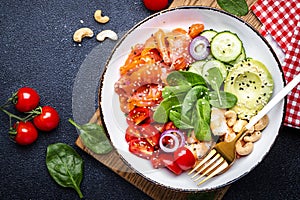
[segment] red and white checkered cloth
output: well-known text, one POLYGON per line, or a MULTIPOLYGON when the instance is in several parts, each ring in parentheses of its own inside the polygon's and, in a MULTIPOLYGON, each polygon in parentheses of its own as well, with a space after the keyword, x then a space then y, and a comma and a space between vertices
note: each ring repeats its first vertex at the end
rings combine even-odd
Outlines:
MULTIPOLYGON (((296 74, 300 73, 300 21, 299 17, 300 11, 300 0, 291 0, 287 1, 281 0, 258 0, 251 8, 263 25, 260 31, 263 36, 271 35, 272 37, 282 49, 285 54, 284 62, 282 68, 284 72, 286 81, 287 82, 291 81, 296 74)), ((287 97, 287 110, 285 118, 284 125, 285 125, 300 129, 300 84, 297 85, 287 97)))

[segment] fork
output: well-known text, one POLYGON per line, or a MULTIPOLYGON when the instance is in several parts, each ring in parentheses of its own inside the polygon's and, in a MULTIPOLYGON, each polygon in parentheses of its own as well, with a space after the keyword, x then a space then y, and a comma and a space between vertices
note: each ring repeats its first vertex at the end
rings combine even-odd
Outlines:
POLYGON ((297 74, 292 81, 289 82, 284 88, 279 91, 276 95, 262 110, 258 112, 258 114, 251 119, 248 124, 244 126, 240 132, 237 135, 233 141, 229 142, 221 142, 216 144, 203 160, 202 160, 187 174, 190 175, 195 172, 197 172, 191 177, 195 182, 203 178, 197 185, 200 185, 216 175, 220 174, 224 172, 229 169, 236 159, 236 154, 235 145, 238 140, 244 136, 247 131, 253 126, 265 115, 283 98, 300 82, 300 74, 297 74), (204 178, 202 177, 207 176, 204 178))

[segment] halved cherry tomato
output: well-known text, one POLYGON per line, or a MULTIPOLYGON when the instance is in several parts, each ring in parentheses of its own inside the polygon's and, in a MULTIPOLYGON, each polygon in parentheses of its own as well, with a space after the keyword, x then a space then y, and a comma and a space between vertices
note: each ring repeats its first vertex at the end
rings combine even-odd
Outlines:
POLYGON ((156 84, 147 84, 140 87, 133 93, 131 97, 129 97, 128 102, 129 103, 134 106, 143 107, 150 107, 155 105, 159 103, 162 99, 162 90, 160 86, 156 84))
POLYGON ((157 169, 158 168, 166 167, 167 168, 175 174, 177 175, 181 174, 183 170, 182 170, 174 160, 174 155, 171 153, 165 153, 161 151, 157 150, 152 154, 151 159, 150 158, 153 167, 157 169))
POLYGON ((131 124, 138 125, 142 123, 147 121, 150 117, 150 110, 147 108, 139 107, 138 107, 134 108, 134 109, 130 111, 126 119, 128 124, 131 124))
POLYGON ((125 140, 128 142, 132 141, 130 140, 141 138, 142 136, 139 129, 138 128, 138 127, 132 124, 128 126, 126 130, 125 136, 125 140))
POLYGON ((165 132, 164 131, 172 129, 177 130, 178 129, 172 121, 168 121, 170 122, 165 123, 163 127, 161 132, 165 132))
POLYGON ((168 5, 168 0, 143 0, 145 7, 150 10, 154 11, 158 11, 163 9, 167 7, 168 5))
POLYGON ((35 127, 32 123, 28 121, 26 122, 20 121, 14 125, 15 131, 16 129, 16 134, 14 138, 17 144, 22 145, 27 145, 31 144, 37 140, 38 136, 38 132, 35 127))
POLYGON ((161 133, 156 128, 150 124, 146 124, 148 125, 142 125, 140 128, 141 133, 143 137, 144 138, 153 146, 155 150, 159 148, 159 141, 161 133))
POLYGON ((16 96, 13 97, 13 103, 15 103, 15 109, 21 112, 28 112, 34 109, 38 106, 40 99, 40 97, 38 93, 33 89, 29 87, 22 87, 17 91, 16 96))
POLYGON ((183 170, 187 170, 193 167, 196 161, 194 156, 193 154, 188 148, 184 147, 179 147, 174 153, 174 157, 175 161, 179 167, 183 170))
POLYGON ((143 138, 138 138, 140 139, 134 139, 129 142, 129 151, 134 154, 142 158, 149 159, 154 151, 154 150, 153 146, 150 145, 147 140, 143 138))
POLYGON ((52 107, 50 106, 43 106, 41 109, 41 114, 37 115, 33 120, 34 125, 40 130, 43 131, 50 131, 54 129, 58 126, 60 119, 58 112, 52 107))

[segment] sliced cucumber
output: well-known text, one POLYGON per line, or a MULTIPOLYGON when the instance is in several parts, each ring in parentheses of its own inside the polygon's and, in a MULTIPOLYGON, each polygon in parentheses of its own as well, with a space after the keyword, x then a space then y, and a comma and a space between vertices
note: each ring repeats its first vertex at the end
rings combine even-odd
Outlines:
POLYGON ((237 34, 233 33, 229 31, 222 31, 224 32, 220 32, 213 37, 211 41, 211 52, 214 57, 218 60, 228 63, 228 62, 236 60, 238 56, 242 53, 243 46, 241 41, 237 34))
POLYGON ((208 72, 208 70, 215 67, 219 69, 224 79, 227 77, 227 69, 225 65, 221 61, 217 60, 212 60, 208 61, 204 64, 202 72, 203 77, 205 78, 208 72))
POLYGON ((205 30, 199 35, 206 37, 210 43, 212 39, 218 32, 212 29, 208 29, 210 30, 205 30))
POLYGON ((206 62, 207 61, 204 61, 200 60, 202 61, 197 61, 191 64, 190 65, 188 71, 198 74, 202 76, 203 67, 206 62))
POLYGON ((242 52, 241 53, 235 60, 228 63, 229 64, 233 66, 234 65, 240 62, 241 61, 246 59, 246 55, 245 50, 246 49, 242 48, 242 52))

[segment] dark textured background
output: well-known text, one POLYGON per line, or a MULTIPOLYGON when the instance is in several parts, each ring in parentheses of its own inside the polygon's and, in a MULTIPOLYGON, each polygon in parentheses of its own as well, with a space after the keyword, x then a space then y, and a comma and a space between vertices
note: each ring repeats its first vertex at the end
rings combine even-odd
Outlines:
MULTIPOLYGON (((42 105, 51 105, 59 111, 61 118, 60 126, 52 133, 41 133, 36 143, 27 147, 18 146, 9 140, 7 136, 8 126, 8 118, 0 112, 0 199, 30 199, 34 200, 43 199, 78 199, 77 193, 73 190, 60 187, 52 180, 47 171, 45 163, 45 155, 47 146, 52 143, 63 142, 72 146, 84 158, 84 176, 81 186, 85 199, 147 199, 147 196, 74 145, 75 140, 78 136, 75 128, 67 122, 68 118, 73 118, 73 108, 85 106, 74 104, 74 85, 82 85, 76 78, 80 68, 95 48, 100 52, 102 47, 94 38, 84 40, 81 46, 74 43, 72 39, 73 32, 84 25, 98 32, 104 29, 112 29, 121 35, 135 24, 152 13, 144 8, 141 0, 125 0, 121 1, 113 0, 80 0, 54 0, 50 1, 42 0, 5 1, 1 0, 0 7, 0 106, 14 91, 23 86, 29 86, 34 88, 40 93, 42 105), (93 12, 98 9, 102 9, 104 14, 110 16, 110 22, 104 25, 99 25, 93 18, 93 12)), ((299 199, 300 156, 299 152, 300 140, 300 130, 283 127, 276 142, 267 156, 254 170, 233 184, 223 199, 288 199, 299 199)), ((100 67, 97 73, 92 76, 91 81, 97 84, 102 68, 100 67)), ((99 60, 105 60, 110 49, 106 48, 99 55, 99 60)), ((81 96, 79 102, 84 102, 84 99, 96 98, 97 89, 90 97, 81 96)), ((77 119, 86 121, 94 113, 86 113, 87 115, 77 119)), ((107 43, 110 48, 116 43, 107 43)), ((83 77, 84 81, 89 77, 83 77)))

